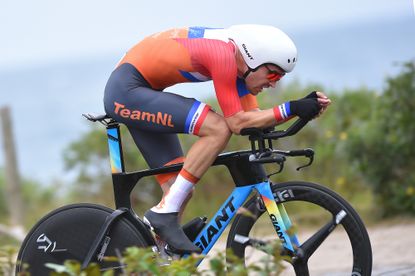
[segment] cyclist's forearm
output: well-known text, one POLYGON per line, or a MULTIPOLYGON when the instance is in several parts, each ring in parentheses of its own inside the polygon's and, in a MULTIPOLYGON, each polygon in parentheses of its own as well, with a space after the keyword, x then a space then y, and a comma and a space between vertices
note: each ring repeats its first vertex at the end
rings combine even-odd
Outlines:
POLYGON ((230 117, 226 118, 226 122, 233 133, 239 134, 242 129, 251 127, 264 128, 274 126, 277 124, 273 109, 267 109, 265 110, 259 110, 244 112, 240 112, 230 117))

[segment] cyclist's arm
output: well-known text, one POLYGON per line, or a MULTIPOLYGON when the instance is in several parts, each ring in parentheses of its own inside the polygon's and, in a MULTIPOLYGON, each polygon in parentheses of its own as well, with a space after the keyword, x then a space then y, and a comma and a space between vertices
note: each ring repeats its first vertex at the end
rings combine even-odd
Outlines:
POLYGON ((241 129, 251 127, 264 128, 271 127, 284 122, 292 118, 296 115, 301 118, 305 118, 308 120, 315 118, 322 114, 331 102, 322 92, 313 92, 304 98, 294 101, 284 103, 271 109, 255 111, 239 111, 227 116, 225 114, 225 119, 229 128, 233 133, 238 134, 240 133, 241 129))
POLYGON ((226 121, 229 128, 233 133, 238 134, 240 133, 241 129, 251 127, 264 128, 274 126, 277 124, 273 109, 269 109, 263 110, 255 109, 247 112, 241 111, 231 116, 225 118, 226 121))

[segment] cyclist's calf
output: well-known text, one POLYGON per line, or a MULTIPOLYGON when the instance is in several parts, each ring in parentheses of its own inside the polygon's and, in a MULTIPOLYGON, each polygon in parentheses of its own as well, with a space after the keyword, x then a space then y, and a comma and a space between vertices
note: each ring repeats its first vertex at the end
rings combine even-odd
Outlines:
MULTIPOLYGON (((163 194, 163 198, 166 196, 170 189, 171 185, 175 182, 176 178, 177 177, 172 177, 166 182, 161 185, 162 190, 163 194)), ((181 219, 183 212, 187 205, 189 201, 192 197, 194 192, 194 189, 195 188, 191 189, 184 201, 180 209, 179 214, 179 218, 181 219)))

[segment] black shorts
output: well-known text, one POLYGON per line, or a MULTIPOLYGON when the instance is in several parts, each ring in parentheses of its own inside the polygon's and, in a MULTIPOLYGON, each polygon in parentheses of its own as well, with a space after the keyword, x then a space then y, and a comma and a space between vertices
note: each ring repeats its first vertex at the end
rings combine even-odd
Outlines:
POLYGON ((183 156, 182 150, 176 133, 188 133, 197 135, 210 108, 208 105, 200 102, 193 98, 188 98, 172 93, 154 90, 135 67, 127 63, 121 65, 113 71, 106 85, 104 99, 104 105, 106 113, 117 121, 126 125, 130 132, 138 148, 151 168, 160 167, 177 158, 183 156))

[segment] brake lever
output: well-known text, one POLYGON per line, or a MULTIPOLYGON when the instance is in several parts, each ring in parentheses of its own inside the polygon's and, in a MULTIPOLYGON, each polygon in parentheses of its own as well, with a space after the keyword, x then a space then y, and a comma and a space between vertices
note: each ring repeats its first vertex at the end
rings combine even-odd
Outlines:
POLYGON ((282 163, 277 163, 279 166, 279 170, 275 172, 268 175, 267 174, 267 178, 270 178, 271 176, 279 173, 283 170, 284 166, 284 162, 280 162, 282 163))
POLYGON ((314 158, 314 154, 310 155, 305 157, 309 158, 309 160, 308 164, 301 166, 296 169, 298 171, 306 167, 311 166, 311 165, 313 162, 314 158))

